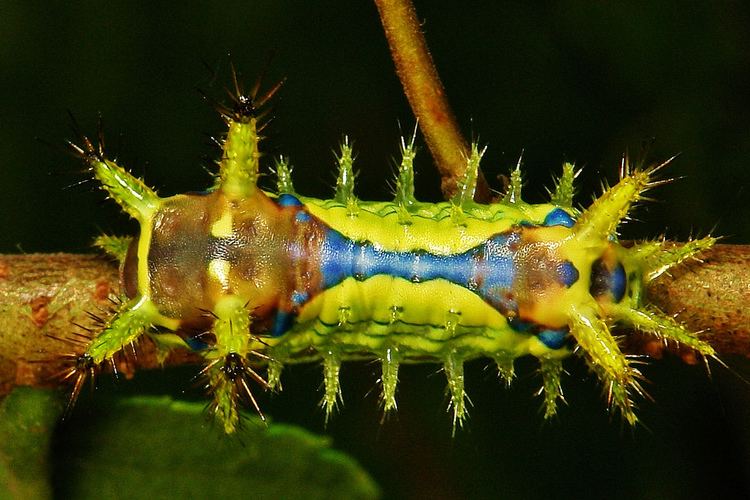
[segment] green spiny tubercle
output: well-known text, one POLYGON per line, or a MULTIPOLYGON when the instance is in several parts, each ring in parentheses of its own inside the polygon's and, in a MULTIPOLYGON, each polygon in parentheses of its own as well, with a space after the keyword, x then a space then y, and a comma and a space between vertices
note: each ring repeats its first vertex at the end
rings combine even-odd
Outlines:
POLYGON ((544 399, 544 417, 547 419, 554 417, 557 413, 557 403, 558 399, 564 401, 560 379, 564 370, 561 359, 547 358, 540 358, 540 370, 543 380, 543 384, 540 393, 544 399))
POLYGON ((575 194, 575 189, 574 182, 580 171, 581 170, 576 171, 575 167, 572 163, 566 162, 563 165, 563 170, 561 175, 556 184, 555 190, 551 195, 551 202, 562 207, 572 208, 575 194))
POLYGON ((340 203, 346 204, 348 215, 352 216, 357 214, 358 210, 358 201, 354 192, 354 187, 355 175, 353 169, 353 164, 352 147, 349 143, 348 137, 345 137, 344 141, 341 146, 340 153, 337 157, 338 169, 338 174, 336 183, 334 199, 340 203))
POLYGON ((399 363, 399 355, 397 350, 392 348, 387 348, 381 360, 382 370, 381 380, 382 390, 381 396, 383 404, 383 409, 386 414, 397 409, 396 394, 396 390, 398 382, 399 363))
POLYGON ((120 262, 124 261, 130 244, 132 240, 132 237, 111 236, 107 235, 101 235, 95 239, 94 246, 105 252, 106 254, 120 262))
POLYGON ((523 183, 521 169, 521 161, 520 157, 515 168, 511 173, 508 189, 503 200, 506 203, 511 204, 522 203, 522 189, 523 183))
POLYGON ((413 162, 416 155, 414 144, 416 136, 416 130, 412 137, 411 141, 407 144, 402 136, 401 147, 402 159, 399 166, 396 184, 396 191, 394 201, 399 206, 399 219, 402 224, 411 223, 411 210, 417 203, 414 193, 414 175, 413 162))
POLYGON ((287 158, 282 156, 278 158, 275 168, 275 171, 277 179, 277 192, 280 194, 295 194, 292 178, 292 169, 287 158))

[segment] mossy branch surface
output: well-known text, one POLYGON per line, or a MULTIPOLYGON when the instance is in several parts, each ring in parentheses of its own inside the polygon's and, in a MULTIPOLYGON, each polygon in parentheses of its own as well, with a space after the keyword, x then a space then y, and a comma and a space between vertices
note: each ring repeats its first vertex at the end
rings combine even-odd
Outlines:
MULTIPOLYGON (((57 385, 55 375, 63 370, 66 361, 62 356, 73 349, 69 341, 86 328, 96 328, 92 315, 107 316, 111 307, 111 297, 118 294, 118 275, 116 266, 109 260, 93 255, 59 254, 27 254, 23 255, 0 255, 0 395, 8 393, 15 386, 47 387, 57 385)), ((750 295, 750 245, 719 245, 700 255, 702 260, 685 263, 656 280, 649 286, 648 293, 651 303, 685 323, 690 330, 703 332, 702 336, 722 355, 738 354, 750 357, 750 295)), ((186 351, 174 350, 162 364, 155 347, 146 341, 139 345, 137 358, 132 357, 116 367, 121 375, 130 376, 137 369, 151 369, 164 365, 200 363, 200 358, 186 351)), ((641 335, 632 335, 624 349, 629 352, 645 352, 655 355, 653 344, 638 341, 641 335)))

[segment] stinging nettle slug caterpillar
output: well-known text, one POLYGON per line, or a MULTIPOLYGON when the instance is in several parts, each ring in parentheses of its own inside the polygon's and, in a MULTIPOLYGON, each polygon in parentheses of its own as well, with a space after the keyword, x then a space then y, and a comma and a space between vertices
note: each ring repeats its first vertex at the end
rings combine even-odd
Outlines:
POLYGON ((101 140, 96 143, 83 136, 71 147, 85 162, 108 195, 140 224, 140 234, 132 238, 100 237, 96 244, 121 262, 122 299, 115 313, 104 321, 61 377, 73 384, 72 404, 88 378, 127 347, 147 335, 166 350, 180 347, 196 351, 206 359, 202 372, 213 399, 212 410, 227 434, 238 429, 240 400, 247 400, 260 412, 250 384, 276 390, 285 363, 322 361, 324 386, 323 406, 328 417, 340 400, 339 371, 343 360, 377 358, 382 364, 382 403, 386 412, 395 410, 399 365, 406 362, 439 362, 445 367, 455 425, 466 418, 463 363, 481 357, 493 359, 507 383, 514 377, 514 359, 528 354, 539 359, 546 418, 556 414, 563 360, 575 351, 602 382, 608 404, 631 424, 637 423, 632 396, 643 393, 639 374, 610 331, 617 324, 694 350, 703 357, 716 357, 712 347, 673 319, 645 303, 645 285, 662 273, 713 245, 715 238, 696 239, 678 247, 659 240, 626 247, 619 244, 615 230, 644 192, 662 182, 653 177, 664 164, 642 169, 622 164, 619 181, 582 212, 573 207, 575 168, 566 163, 548 204, 528 204, 522 200, 520 168, 514 169, 505 198, 489 205, 472 201, 482 152, 474 145, 456 195, 447 202, 425 203, 414 199, 413 142, 404 141, 393 202, 360 201, 354 194, 352 149, 346 140, 337 159, 339 170, 334 198, 325 201, 296 194, 287 160, 276 161, 277 189, 273 194, 258 188, 262 108, 279 88, 279 84, 263 95, 244 94, 237 84, 230 106, 218 106, 227 127, 214 184, 204 192, 162 197, 105 155, 101 140))

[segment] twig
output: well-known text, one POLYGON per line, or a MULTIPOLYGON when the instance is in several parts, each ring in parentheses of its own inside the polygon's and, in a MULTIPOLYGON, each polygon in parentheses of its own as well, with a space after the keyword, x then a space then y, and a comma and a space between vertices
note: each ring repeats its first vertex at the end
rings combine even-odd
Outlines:
MULTIPOLYGON (((460 133, 418 22, 414 8, 410 0, 375 0, 390 48, 397 72, 412 110, 419 121, 419 125, 441 176, 441 188, 445 198, 449 199, 456 191, 456 180, 460 178, 465 170, 469 153, 467 143, 460 133)), ((480 172, 474 199, 479 202, 488 202, 492 197, 490 190, 485 178, 480 172)))

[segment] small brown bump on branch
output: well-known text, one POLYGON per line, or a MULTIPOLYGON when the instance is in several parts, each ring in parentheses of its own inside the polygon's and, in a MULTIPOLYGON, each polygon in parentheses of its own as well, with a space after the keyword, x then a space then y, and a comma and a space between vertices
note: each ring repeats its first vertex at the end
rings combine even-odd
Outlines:
POLYGON ((112 288, 109 280, 103 278, 96 283, 94 291, 94 299, 98 302, 102 303, 106 303, 112 291, 112 288))
POLYGON ((41 328, 46 323, 49 318, 49 314, 48 305, 51 299, 46 296, 40 296, 35 298, 30 302, 31 312, 31 319, 35 326, 41 328))
MULTIPOLYGON (((375 0, 389 45, 398 76, 441 176, 441 189, 445 199, 450 199, 455 195, 457 188, 456 180, 462 177, 467 166, 470 150, 459 130, 422 32, 413 6, 410 0, 375 0)), ((474 198, 477 202, 487 203, 493 198, 486 180, 480 170, 474 198)))

